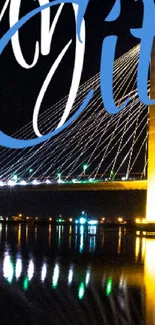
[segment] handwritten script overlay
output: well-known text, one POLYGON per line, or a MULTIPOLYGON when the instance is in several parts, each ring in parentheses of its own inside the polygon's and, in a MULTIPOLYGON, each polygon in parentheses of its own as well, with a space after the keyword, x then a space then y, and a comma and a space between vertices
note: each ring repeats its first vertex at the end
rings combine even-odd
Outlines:
MULTIPOLYGON (((49 55, 53 36, 64 6, 67 3, 71 4, 74 12, 76 29, 76 42, 74 66, 71 85, 66 106, 60 121, 55 130, 47 134, 42 136, 38 127, 38 123, 39 111, 45 94, 54 74, 63 58, 70 47, 72 39, 67 43, 60 53, 51 67, 42 86, 36 101, 33 114, 33 128, 37 138, 26 140, 16 139, 0 131, 0 145, 10 148, 24 148, 33 146, 41 143, 57 135, 71 124, 83 111, 91 100, 94 94, 93 89, 90 89, 82 104, 70 119, 69 116, 71 110, 79 87, 83 68, 85 50, 86 34, 86 30, 84 16, 88 6, 89 0, 55 0, 50 2, 49 0, 38 0, 38 7, 30 12, 20 19, 19 18, 21 4, 21 0, 7 0, 4 5, 0 15, 0 22, 6 13, 7 8, 9 7, 9 23, 10 29, 4 34, 0 40, 0 55, 10 41, 11 42, 13 51, 15 58, 19 65, 25 69, 32 69, 38 63, 39 55, 49 55), (37 14, 41 15, 41 38, 40 45, 38 40, 35 45, 33 60, 30 65, 25 61, 20 44, 19 37, 20 28, 37 14), (51 25, 50 24, 50 9, 55 6, 59 6, 51 25)), ((155 7, 154 0, 142 0, 144 9, 142 28, 129 30, 135 38, 141 39, 140 54, 137 76, 137 84, 139 97, 142 102, 147 105, 155 104, 155 100, 149 100, 147 92, 147 84, 150 59, 155 32, 155 7)), ((131 98, 128 98, 119 109, 115 106, 113 94, 113 65, 115 57, 115 51, 118 38, 115 34, 107 37, 103 41, 101 56, 101 77, 100 86, 102 99, 107 112, 111 114, 115 114, 119 112, 127 105, 131 98)), ((114 5, 106 20, 110 22, 115 20, 119 17, 121 10, 120 0, 116 0, 114 5)))

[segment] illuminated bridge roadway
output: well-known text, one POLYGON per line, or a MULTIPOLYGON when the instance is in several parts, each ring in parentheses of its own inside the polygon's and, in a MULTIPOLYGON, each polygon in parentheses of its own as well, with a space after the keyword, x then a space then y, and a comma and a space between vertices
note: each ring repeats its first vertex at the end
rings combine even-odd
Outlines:
POLYGON ((54 183, 48 184, 42 183, 34 185, 35 184, 28 184, 25 186, 18 184, 11 186, 1 186, 0 189, 1 191, 8 190, 8 188, 12 191, 64 191, 107 191, 134 190, 147 190, 147 180, 133 180, 129 181, 110 181, 86 183, 59 183, 54 183))

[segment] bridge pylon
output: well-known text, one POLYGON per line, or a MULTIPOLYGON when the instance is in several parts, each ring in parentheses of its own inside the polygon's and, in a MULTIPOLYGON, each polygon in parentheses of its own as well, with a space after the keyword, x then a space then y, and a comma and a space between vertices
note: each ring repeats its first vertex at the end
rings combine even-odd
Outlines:
MULTIPOLYGON (((155 198, 155 105, 151 105, 148 109, 149 118, 148 123, 148 165, 147 180, 148 178, 147 185, 147 193, 146 212, 146 221, 151 223, 154 222, 155 224, 155 210, 154 206, 155 198)), ((150 77, 150 98, 153 99, 155 98, 155 40, 154 40, 152 52, 151 56, 150 77)))

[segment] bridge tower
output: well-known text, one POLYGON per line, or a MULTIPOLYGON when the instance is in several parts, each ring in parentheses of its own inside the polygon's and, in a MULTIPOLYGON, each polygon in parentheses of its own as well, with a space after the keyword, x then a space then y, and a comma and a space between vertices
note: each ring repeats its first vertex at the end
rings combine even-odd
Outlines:
MULTIPOLYGON (((147 195, 146 216, 146 221, 149 222, 155 222, 155 210, 154 206, 155 202, 155 105, 151 105, 149 108, 149 113, 148 111, 149 116, 148 127, 149 132, 148 139, 148 173, 147 180, 148 178, 147 185, 147 195)), ((154 40, 151 58, 150 79, 150 97, 151 99, 155 98, 155 40, 154 40)))

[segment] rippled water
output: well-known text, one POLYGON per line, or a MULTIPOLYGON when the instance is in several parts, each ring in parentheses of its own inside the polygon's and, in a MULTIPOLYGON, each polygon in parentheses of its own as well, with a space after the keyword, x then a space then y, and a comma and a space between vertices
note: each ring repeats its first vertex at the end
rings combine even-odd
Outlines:
POLYGON ((0 324, 100 324, 133 324, 137 325, 144 324, 151 325, 155 323, 155 240, 143 237, 139 237, 139 233, 133 232, 127 229, 105 229, 99 226, 95 227, 73 226, 57 226, 51 225, 47 226, 26 224, 27 225, 0 225, 0 281, 1 285, 0 306, 0 324))

